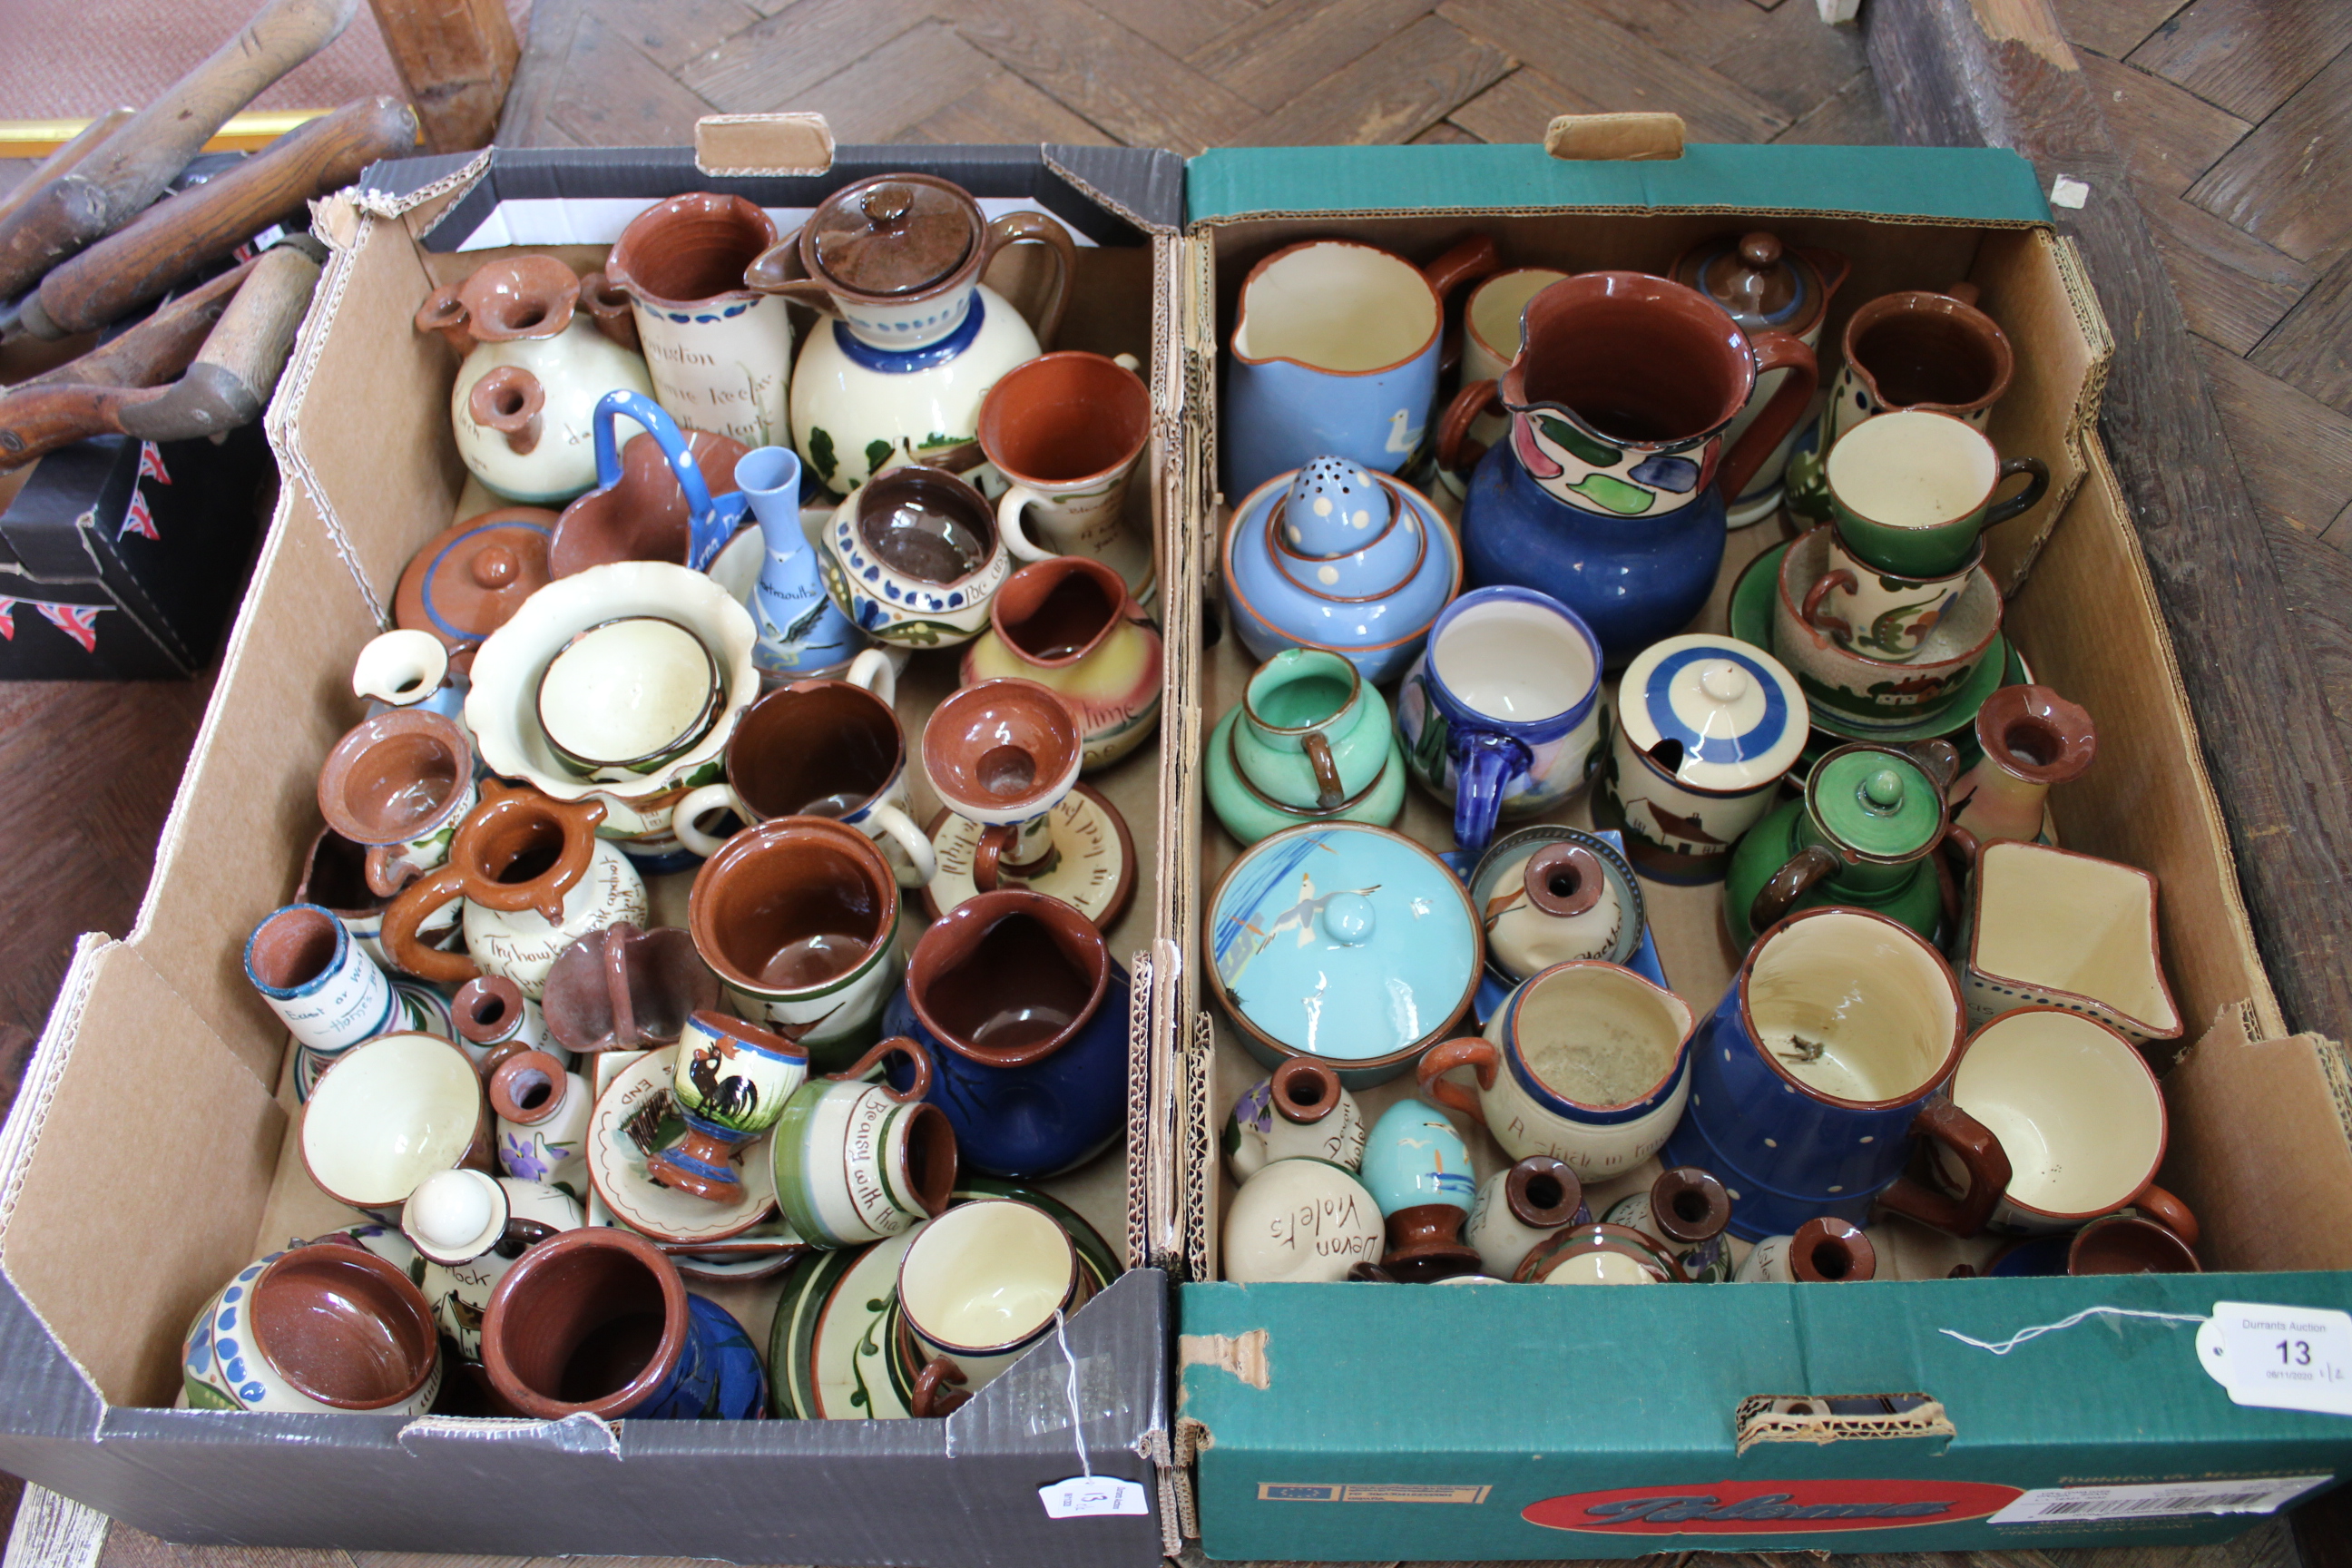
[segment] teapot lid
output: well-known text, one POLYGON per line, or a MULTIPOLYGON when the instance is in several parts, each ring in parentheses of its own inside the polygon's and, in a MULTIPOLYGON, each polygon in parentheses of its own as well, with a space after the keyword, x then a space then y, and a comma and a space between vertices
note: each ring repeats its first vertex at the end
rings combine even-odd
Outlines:
POLYGON ((1483 936, 1463 882, 1433 852, 1393 830, 1345 822, 1287 828, 1253 845, 1233 864, 1213 896, 1209 931, 1219 993, 1239 1024, 1282 1052, 1312 1056, 1344 1070, 1411 1055, 1445 1034, 1475 992, 1483 961, 1483 936))
POLYGON ((1807 813, 1814 824, 1853 858, 1868 862, 1898 863, 1917 858, 1942 839, 1946 821, 1943 791, 1917 760, 1899 750, 1865 742, 1840 747, 1823 756, 1809 773, 1805 795, 1807 813))
POLYGON ((1700 291, 1726 310, 1747 331, 1790 329, 1811 312, 1814 292, 1805 264, 1773 234, 1759 230, 1748 233, 1728 243, 1689 253, 1675 279, 1700 291))
POLYGON ((1807 702, 1794 678, 1778 660, 1744 642, 1719 636, 1694 634, 1663 639, 1642 651, 1629 665, 1620 685, 1620 721, 1633 747, 1657 761, 1664 754, 1675 762, 1669 772, 1680 783, 1702 791, 1738 793, 1770 784, 1798 761, 1810 732, 1807 702))
POLYGON ((977 205, 966 193, 946 182, 919 174, 887 175, 854 184, 826 199, 808 225, 814 263, 826 279, 862 294, 883 296, 912 295, 944 280, 962 267, 977 240, 981 226, 977 205))
POLYGON ((531 595, 550 581, 549 541, 559 514, 541 508, 511 507, 479 514, 435 537, 417 552, 406 566, 395 591, 394 619, 399 628, 428 631, 454 652, 479 643, 505 624, 531 595))

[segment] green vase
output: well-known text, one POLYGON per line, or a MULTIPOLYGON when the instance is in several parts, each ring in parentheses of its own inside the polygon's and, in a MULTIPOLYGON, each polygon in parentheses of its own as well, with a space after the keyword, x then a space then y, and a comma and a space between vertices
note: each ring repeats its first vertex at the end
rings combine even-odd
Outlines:
POLYGON ((1957 752, 1946 742, 1930 740, 1906 750, 1864 743, 1843 746, 1826 754, 1810 772, 1802 797, 1776 806, 1734 848, 1725 883, 1724 919, 1730 936, 1743 952, 1761 931, 1798 910, 1833 904, 1885 914, 1933 942, 1947 914, 1945 889, 1931 858, 1947 830, 1945 795, 1958 764, 1957 752))

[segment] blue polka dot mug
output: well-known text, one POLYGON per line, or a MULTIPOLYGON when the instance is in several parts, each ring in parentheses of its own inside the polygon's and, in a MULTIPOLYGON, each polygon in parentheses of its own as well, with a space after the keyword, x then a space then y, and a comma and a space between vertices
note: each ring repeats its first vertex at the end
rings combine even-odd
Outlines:
POLYGON ((1909 929, 1874 912, 1825 906, 1793 915, 1764 933, 1692 1042, 1688 1109, 1663 1152, 1668 1165, 1698 1165, 1720 1178, 1733 1201, 1730 1232, 1747 1241, 1787 1233, 1824 1214, 1860 1225, 1874 1203, 1955 1235, 1981 1231, 2011 1178, 2010 1162, 1996 1135, 1951 1102, 1948 1090, 1961 1048, 1966 1020, 1958 981, 1944 957, 1909 929), (1903 1174, 1919 1137, 1941 1145, 1964 1180, 1956 1197, 1903 1174))

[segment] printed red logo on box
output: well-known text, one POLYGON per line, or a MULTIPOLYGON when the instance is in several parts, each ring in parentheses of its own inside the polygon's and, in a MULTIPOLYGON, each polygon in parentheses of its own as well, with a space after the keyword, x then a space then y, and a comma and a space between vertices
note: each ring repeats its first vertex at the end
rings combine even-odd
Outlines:
POLYGON ((2018 1488, 1987 1483, 1901 1479, 1747 1480, 1667 1487, 1643 1486, 1569 1495, 1538 1500, 1521 1510, 1524 1519, 1545 1528, 1616 1535, 1752 1535, 1885 1529, 1942 1524, 1987 1517, 2022 1494, 2018 1488))

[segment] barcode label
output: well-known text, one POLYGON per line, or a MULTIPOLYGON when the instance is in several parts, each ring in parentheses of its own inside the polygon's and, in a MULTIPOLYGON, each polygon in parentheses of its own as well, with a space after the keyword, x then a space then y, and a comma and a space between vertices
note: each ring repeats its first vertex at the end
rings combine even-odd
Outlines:
POLYGON ((2325 1475, 2256 1479, 2219 1483, 2210 1481, 2046 1489, 2025 1491, 1988 1521, 1994 1524, 2154 1517, 2209 1513, 2268 1513, 2334 1479, 2325 1475))

